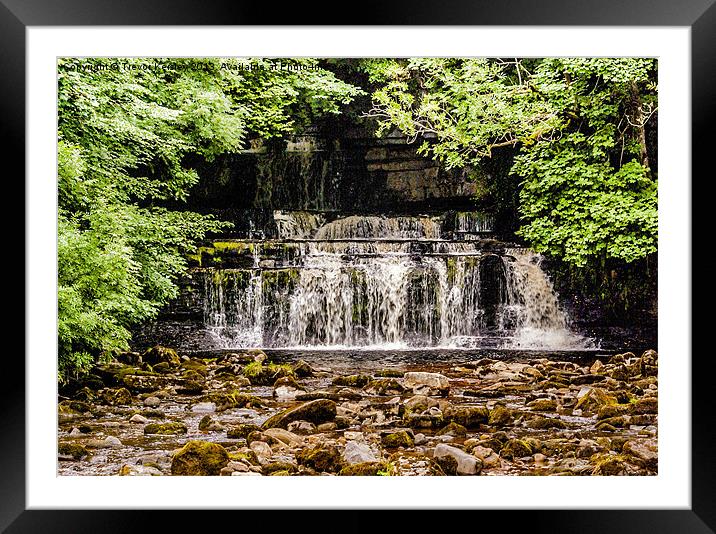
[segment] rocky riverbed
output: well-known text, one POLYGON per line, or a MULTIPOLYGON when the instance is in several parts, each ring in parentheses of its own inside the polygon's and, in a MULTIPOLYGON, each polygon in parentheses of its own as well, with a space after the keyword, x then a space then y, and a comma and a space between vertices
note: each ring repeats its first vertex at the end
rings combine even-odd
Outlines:
POLYGON ((59 402, 58 475, 229 475, 233 476, 310 475, 653 475, 657 474, 657 352, 600 355, 578 362, 548 358, 499 360, 469 353, 458 361, 415 361, 362 364, 332 366, 323 361, 274 361, 261 350, 247 350, 201 358, 184 356, 167 347, 156 346, 143 353, 123 353, 116 361, 98 366, 83 381, 61 388, 59 402))

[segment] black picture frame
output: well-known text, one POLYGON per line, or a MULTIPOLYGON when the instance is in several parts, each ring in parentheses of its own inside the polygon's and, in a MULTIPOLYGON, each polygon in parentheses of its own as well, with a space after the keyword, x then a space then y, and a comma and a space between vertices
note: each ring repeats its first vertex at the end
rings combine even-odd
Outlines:
MULTIPOLYGON (((303 4, 283 5, 235 0, 191 1, 131 0, 0 0, 0 133, 4 164, 17 163, 15 174, 6 171, 7 182, 24 175, 25 113, 25 33, 27 26, 144 25, 265 25, 368 24, 439 25, 654 26, 683 26, 691 28, 692 114, 692 176, 712 177, 710 160, 715 140, 716 50, 716 7, 713 0, 503 0, 494 2, 463 0, 436 3, 423 0, 393 0, 389 3, 363 2, 343 13, 333 5, 303 4)), ((716 428, 710 352, 694 350, 684 356, 684 365, 692 365, 692 435, 691 510, 594 510, 479 511, 464 518, 469 529, 488 522, 503 521, 510 531, 604 533, 616 532, 685 533, 716 532, 716 446, 716 428)), ((0 509, 0 528, 8 532, 121 532, 149 530, 155 519, 161 519, 163 531, 184 531, 190 526, 183 511, 25 511, 25 364, 8 344, 2 364, 2 402, 0 406, 0 509)), ((310 521, 311 530, 385 530, 398 523, 402 530, 415 528, 425 520, 424 513, 401 514, 401 519, 368 518, 366 511, 348 510, 336 521, 310 521)), ((270 531, 305 522, 295 510, 289 516, 270 512, 270 531)), ((241 512, 244 521, 267 523, 266 512, 241 512)), ((210 529, 216 520, 229 519, 226 512, 213 511, 212 521, 204 526, 210 529)), ((459 528, 448 515, 456 511, 443 511, 437 518, 459 528)), ((8 232, 18 224, 5 224, 8 232)), ((691 332, 699 321, 695 314, 691 332)), ((22 262, 18 256, 5 261, 22 262)))

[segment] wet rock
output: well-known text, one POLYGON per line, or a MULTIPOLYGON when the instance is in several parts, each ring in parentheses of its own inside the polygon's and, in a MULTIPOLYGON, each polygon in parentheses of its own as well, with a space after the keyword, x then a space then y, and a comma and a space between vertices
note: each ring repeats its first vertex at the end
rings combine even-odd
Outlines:
POLYGON ((645 377, 656 377, 658 374, 658 355, 656 351, 652 350, 646 350, 642 355, 640 359, 640 367, 641 375, 645 377))
POLYGON ((254 424, 243 423, 232 427, 227 431, 227 437, 231 439, 246 439, 252 432, 256 432, 260 431, 260 427, 254 424))
POLYGON ((296 458, 299 464, 310 468, 320 472, 335 472, 340 471, 343 466, 342 461, 341 454, 335 446, 328 444, 320 444, 310 448, 304 449, 297 454, 296 458))
POLYGON ((450 389, 449 380, 446 376, 438 373, 418 372, 408 372, 404 374, 404 379, 403 383, 405 388, 412 389, 414 394, 434 395, 436 394, 443 395, 447 395, 450 389))
POLYGON ((186 380, 182 379, 177 381, 176 385, 176 389, 177 393, 187 395, 198 395, 202 393, 205 388, 203 383, 193 380, 186 380))
POLYGON ((489 413, 488 424, 495 426, 506 426, 512 423, 514 418, 511 410, 501 403, 497 403, 489 413))
POLYGON ((414 440, 412 436, 406 431, 400 431, 391 433, 382 436, 381 441, 382 445, 387 448, 396 448, 401 447, 412 448, 414 445, 414 440))
POLYGON ((454 422, 450 422, 449 424, 438 431, 435 435, 441 436, 448 435, 446 436, 461 437, 466 437, 467 431, 465 427, 459 424, 454 422))
POLYGON ((166 435, 172 435, 187 434, 187 428, 185 424, 181 422, 168 422, 166 423, 153 423, 149 424, 144 427, 144 434, 149 435, 149 434, 166 435))
POLYGON ((100 397, 103 403, 111 406, 128 405, 132 403, 132 394, 125 388, 120 388, 116 389, 105 389, 100 393, 100 397))
POLYGON ((243 373, 245 377, 249 379, 252 385, 272 385, 278 378, 289 377, 294 377, 293 370, 290 365, 270 363, 263 365, 262 361, 256 361, 246 365, 243 369, 243 373))
POLYGON ((627 414, 631 411, 631 405, 615 404, 610 404, 602 406, 598 409, 597 418, 598 420, 602 420, 611 418, 627 414))
POLYGON ((501 465, 501 461, 499 456, 495 452, 492 448, 480 446, 479 445, 474 447, 471 451, 473 455, 482 461, 483 467, 484 469, 499 468, 501 465))
POLYGON ((154 365, 163 362, 165 362, 173 366, 179 366, 181 362, 175 350, 158 345, 157 345, 145 351, 142 355, 142 361, 154 365))
POLYGON ((143 402, 144 406, 145 406, 153 408, 158 407, 161 403, 160 399, 157 397, 147 397, 143 402))
POLYGON ((411 413, 407 413, 402 417, 403 424, 411 428, 428 429, 437 429, 442 428, 445 424, 445 420, 442 413, 438 409, 438 413, 425 413, 419 414, 411 413))
POLYGON ((58 443, 58 460, 64 461, 73 460, 77 461, 88 457, 91 455, 82 444, 66 442, 68 443, 58 443))
POLYGON ((340 400, 340 396, 337 392, 333 392, 322 390, 318 390, 309 392, 296 394, 296 400, 301 401, 309 401, 321 399, 326 399, 331 400, 335 402, 340 400))
POLYGON ((469 429, 479 428, 480 425, 488 422, 489 418, 489 412, 487 408, 483 406, 451 405, 444 410, 443 415, 447 422, 455 422, 469 429))
POLYGON ((138 465, 132 465, 124 464, 120 469, 118 473, 119 476, 162 476, 163 474, 158 468, 150 466, 138 465))
POLYGON ((64 400, 58 404, 58 413, 63 414, 73 413, 78 414, 90 412, 92 411, 92 406, 88 402, 73 400, 64 400))
POLYGON ((191 411, 194 413, 213 413, 216 411, 216 407, 215 403, 211 402, 201 402, 192 406, 191 411))
POLYGON ((384 462, 369 461, 367 462, 348 465, 342 468, 339 473, 340 476, 377 476, 390 473, 390 465, 384 462))
POLYGON ((543 398, 541 399, 536 399, 528 403, 526 406, 531 409, 535 411, 540 411, 551 412, 557 410, 557 404, 556 400, 552 399, 543 398))
POLYGON ((171 474, 183 476, 206 476, 219 475, 221 470, 229 463, 229 456, 226 450, 220 445, 215 443, 193 440, 187 443, 184 447, 173 455, 171 465, 171 474))
POLYGON ((630 458, 630 460, 637 465, 653 470, 657 469, 658 461, 658 454, 656 441, 645 441, 629 440, 624 443, 622 447, 622 453, 630 458))
POLYGON ((293 447, 299 447, 303 445, 304 439, 300 436, 290 431, 280 428, 269 428, 262 433, 286 445, 293 447))
POLYGON ((343 460, 350 465, 366 463, 373 463, 378 461, 378 459, 367 444, 354 441, 347 441, 343 454, 343 460))
POLYGON ((255 453, 258 459, 259 463, 263 464, 273 455, 273 451, 270 445, 264 441, 252 441, 249 445, 250 449, 255 453))
POLYGON ((604 367, 604 363, 600 360, 595 360, 591 367, 590 365, 589 372, 592 374, 597 374, 601 372, 604 367))
POLYGON ((531 428, 539 430, 554 429, 564 429, 568 426, 560 419, 555 417, 537 417, 528 421, 527 426, 531 428))
POLYGON ((204 397, 204 401, 213 402, 216 406, 216 411, 219 412, 231 409, 238 408, 261 407, 263 403, 260 398, 253 395, 241 392, 237 390, 219 391, 212 392, 204 397))
POLYGON ((334 422, 327 422, 325 423, 320 424, 316 427, 316 431, 319 433, 329 432, 337 429, 338 425, 334 422))
POLYGON ((615 476, 628 474, 627 471, 627 464, 624 455, 617 455, 605 454, 603 455, 594 455, 595 465, 591 473, 594 476, 615 476))
POLYGON ((351 387, 362 388, 368 384, 372 380, 371 376, 367 375, 355 374, 356 375, 339 376, 333 379, 332 383, 335 385, 351 387))
POLYGON ((262 426, 263 429, 275 427, 285 428, 292 422, 301 420, 308 421, 315 424, 319 424, 333 420, 336 416, 336 402, 325 399, 318 400, 310 401, 291 409, 280 412, 266 420, 262 426))
POLYGON ((616 396, 612 395, 602 388, 590 387, 583 387, 576 396, 578 400, 575 407, 576 409, 580 409, 585 415, 589 415, 597 413, 598 409, 602 406, 609 404, 617 404, 617 400, 616 396))
POLYGON ((376 379, 370 381, 364 388, 365 392, 372 395, 392 395, 401 394, 405 389, 401 384, 394 379, 376 379))
POLYGON ((140 414, 134 414, 131 418, 130 416, 129 422, 135 424, 147 424, 149 421, 149 419, 145 417, 140 414))
POLYGON ((631 413, 636 414, 658 414, 658 399, 655 397, 646 397, 637 400, 632 406, 631 413))
POLYGON ((110 447, 119 447, 123 445, 120 439, 115 436, 107 436, 104 440, 104 442, 105 446, 110 447))
POLYGON ((198 429, 205 432, 214 431, 221 431, 225 428, 218 422, 213 420, 210 415, 204 415, 200 421, 198 425, 198 429))
POLYGON ((273 396, 280 400, 294 400, 299 393, 306 393, 304 389, 300 387, 293 377, 281 377, 274 384, 273 396))
POLYGON ((439 406, 439 401, 424 395, 415 395, 405 401, 403 405, 404 413, 415 413, 419 414, 424 412, 430 408, 439 406))
POLYGON ((316 427, 313 423, 306 421, 295 421, 288 424, 287 430, 294 433, 303 435, 315 433, 316 427))
POLYGON ((134 366, 138 366, 142 364, 142 359, 140 353, 136 352, 122 352, 116 355, 116 360, 121 363, 134 366))
POLYGON ((455 473, 459 475, 479 475, 482 469, 482 464, 481 460, 474 456, 467 453, 459 448, 445 444, 438 444, 433 453, 433 457, 437 459, 448 456, 454 459, 456 463, 455 473))
POLYGON ((510 439, 504 444, 500 450, 500 457, 508 459, 515 459, 530 456, 533 454, 532 448, 525 440, 515 439, 510 439))
POLYGON ((291 474, 297 470, 297 466, 291 463, 278 461, 276 462, 270 462, 264 465, 262 469, 262 475, 281 476, 287 476, 291 474))
POLYGON ((313 368, 309 364, 303 360, 298 360, 293 366, 293 371, 294 375, 300 378, 304 378, 313 376, 314 372, 313 368))

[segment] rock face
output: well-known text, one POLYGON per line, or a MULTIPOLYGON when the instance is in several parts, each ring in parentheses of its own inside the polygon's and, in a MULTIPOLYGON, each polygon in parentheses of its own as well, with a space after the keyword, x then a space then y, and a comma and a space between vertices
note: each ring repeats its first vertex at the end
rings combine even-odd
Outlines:
POLYGON ((409 372, 404 374, 404 386, 412 390, 414 394, 435 394, 446 395, 450 390, 449 380, 446 376, 437 373, 419 372, 409 372))
POLYGON ((482 461, 476 457, 465 452, 453 446, 445 444, 440 444, 436 446, 433 454, 434 458, 452 457, 456 463, 456 473, 459 475, 476 475, 480 474, 482 467, 482 461))
POLYGON ((221 470, 229 463, 229 457, 227 451, 220 445, 214 443, 201 441, 189 441, 186 445, 173 456, 171 464, 171 474, 183 476, 198 476, 219 475, 221 470))
POLYGON ((320 399, 304 403, 292 409, 286 410, 275 415, 266 420, 262 426, 265 429, 275 427, 285 428, 292 422, 302 420, 310 422, 315 424, 319 424, 331 421, 336 417, 336 402, 326 399, 320 399))

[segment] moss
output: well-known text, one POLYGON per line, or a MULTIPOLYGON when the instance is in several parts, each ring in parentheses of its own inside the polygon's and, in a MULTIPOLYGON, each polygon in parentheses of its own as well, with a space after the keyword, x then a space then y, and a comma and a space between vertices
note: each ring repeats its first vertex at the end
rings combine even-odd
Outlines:
POLYGON ((211 417, 212 416, 206 415, 204 416, 203 416, 198 425, 198 429, 201 431, 205 431, 209 429, 212 425, 213 421, 211 417))
POLYGON ((205 377, 208 373, 208 369, 205 363, 197 360, 186 360, 181 365, 181 369, 193 371, 205 377))
POLYGON ((205 378, 199 373, 193 370, 186 370, 181 374, 181 378, 189 380, 197 381, 201 381, 205 378))
POLYGON ((173 366, 177 366, 182 362, 175 350, 167 347, 157 345, 145 351, 142 355, 142 360, 152 365, 162 362, 166 362, 173 366))
POLYGON ((389 448, 396 448, 401 447, 410 448, 414 447, 414 441, 412 437, 408 432, 404 431, 400 431, 385 435, 381 438, 381 442, 384 447, 389 448))
POLYGON ((626 474, 627 462, 627 456, 620 454, 607 454, 595 454, 591 459, 595 466, 591 474, 595 476, 614 476, 626 474))
POLYGON ((227 431, 227 437, 231 439, 246 439, 252 432, 259 431, 260 427, 256 425, 252 424, 245 423, 234 426, 227 431))
POLYGON ((343 467, 340 453, 337 448, 331 445, 321 444, 309 449, 304 449, 297 454, 296 458, 299 464, 314 469, 319 472, 339 472, 343 467))
POLYGON ((348 375, 346 376, 340 376, 333 379, 332 384, 339 386, 344 386, 361 388, 367 385, 371 381, 371 377, 367 375, 348 375))
POLYGON ((230 452, 229 457, 231 460, 240 461, 244 460, 248 462, 253 465, 258 465, 259 463, 257 455, 254 451, 249 449, 245 449, 244 451, 238 452, 230 452))
POLYGON ((445 420, 443 416, 439 414, 433 415, 425 413, 427 414, 406 413, 403 417, 403 423, 410 428, 425 429, 435 429, 443 427, 445 424, 445 420))
POLYGON ((124 405, 129 405, 132 401, 132 396, 128 389, 124 388, 119 388, 117 389, 109 389, 105 390, 100 393, 101 400, 106 404, 113 406, 124 405))
POLYGON ((187 434, 187 428, 185 424, 181 422, 169 422, 167 423, 150 423, 144 427, 144 434, 146 435, 150 434, 163 435, 172 435, 187 434))
POLYGON ((387 462, 364 462, 346 466, 341 469, 339 473, 340 476, 385 476, 385 474, 392 474, 395 468, 387 462))
POLYGON ((83 401, 73 400, 66 400, 58 403, 58 412, 63 414, 72 413, 82 413, 91 412, 92 406, 88 403, 83 401))
POLYGON ((58 443, 58 456, 69 459, 70 458, 74 460, 81 460, 82 458, 89 457, 90 455, 86 448, 83 445, 75 443, 58 443))
POLYGON ((284 462, 272 462, 267 464, 262 467, 262 474, 266 475, 270 475, 279 476, 278 473, 284 473, 287 475, 289 475, 296 470, 296 466, 290 463, 284 462))
POLYGON ((252 385, 272 385, 278 378, 294 376, 293 368, 287 364, 280 364, 270 363, 265 366, 261 362, 255 361, 245 365, 242 371, 244 376, 250 380, 252 385))
POLYGON ((232 390, 230 391, 219 391, 213 392, 205 396, 204 400, 215 403, 217 411, 222 411, 233 408, 238 408, 261 407, 263 403, 262 403, 261 399, 253 395, 243 393, 237 390, 232 390))
POLYGON ((263 292, 268 292, 274 289, 279 289, 291 291, 294 287, 299 277, 299 269, 291 268, 289 269, 281 269, 265 270, 261 272, 261 280, 263 292))
POLYGON ((532 455, 533 453, 532 449, 528 443, 524 440, 516 439, 510 439, 504 444, 500 450, 500 456, 507 459, 514 459, 532 455))
POLYGON ((528 423, 528 427, 539 430, 552 429, 564 429, 568 427, 562 420, 558 418, 542 417, 538 417, 531 419, 528 423))
POLYGON ((488 424, 493 425, 499 426, 503 426, 511 424, 513 420, 513 415, 512 410, 509 409, 504 405, 498 402, 489 413, 488 424))
POLYGON ((219 475, 221 470, 228 464, 229 456, 226 450, 220 445, 215 443, 193 440, 188 442, 185 446, 172 457, 171 470, 171 475, 188 476, 196 476, 219 475))
POLYGON ((629 413, 632 409, 632 407, 628 405, 614 404, 610 404, 602 406, 598 409, 597 418, 598 420, 602 420, 620 416, 629 413))
POLYGON ((191 380, 182 380, 176 384, 176 389, 177 393, 181 394, 190 395, 196 395, 201 394, 204 390, 204 386, 202 382, 191 380))
POLYGON ((632 406, 631 412, 634 414, 658 414, 658 401, 656 397, 646 397, 635 401, 632 406))
POLYGON ((486 407, 478 406, 449 406, 444 412, 444 416, 446 421, 460 424, 468 429, 477 428, 482 424, 487 423, 489 419, 489 411, 486 407))
POLYGON ((528 403, 527 407, 535 411, 555 411, 557 408, 557 402, 552 399, 536 399, 528 403))

